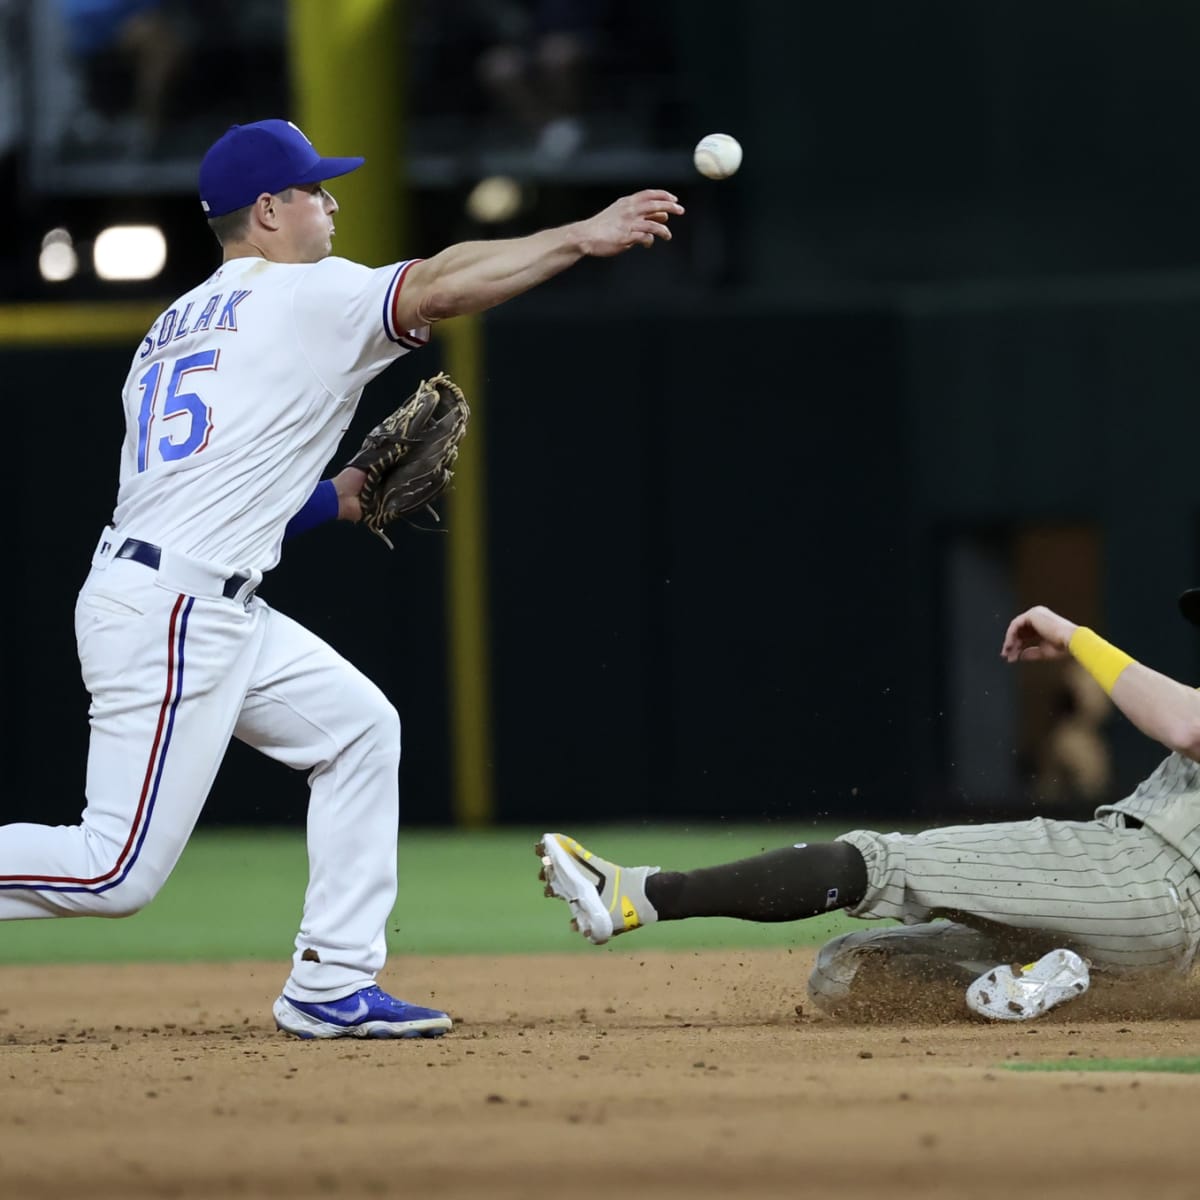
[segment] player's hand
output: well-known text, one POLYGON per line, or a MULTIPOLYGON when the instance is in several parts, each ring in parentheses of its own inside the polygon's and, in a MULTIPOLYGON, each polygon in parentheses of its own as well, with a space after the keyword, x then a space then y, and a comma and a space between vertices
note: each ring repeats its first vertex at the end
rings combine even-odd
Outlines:
POLYGON ((601 257, 615 256, 635 246, 652 246, 656 238, 669 242, 672 235, 667 223, 671 215, 681 215, 685 211, 671 192, 649 189, 619 199, 596 215, 580 223, 580 235, 585 254, 601 257))
POLYGON ((347 467, 332 478, 339 505, 337 519, 357 522, 361 520, 362 514, 359 496, 366 478, 366 471, 353 467, 347 467))
POLYGON ((1071 638, 1078 626, 1043 606, 1035 606, 1013 619, 1008 626, 1000 654, 1007 662, 1052 660, 1062 658, 1067 654, 1071 638))

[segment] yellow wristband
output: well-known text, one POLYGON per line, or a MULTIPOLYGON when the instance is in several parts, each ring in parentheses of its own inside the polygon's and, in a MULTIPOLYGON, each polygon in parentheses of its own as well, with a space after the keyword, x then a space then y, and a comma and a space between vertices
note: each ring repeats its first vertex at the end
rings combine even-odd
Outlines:
POLYGON ((1068 648, 1074 657, 1100 685, 1109 696, 1118 677, 1135 659, 1106 641, 1089 628, 1079 626, 1072 636, 1068 648))

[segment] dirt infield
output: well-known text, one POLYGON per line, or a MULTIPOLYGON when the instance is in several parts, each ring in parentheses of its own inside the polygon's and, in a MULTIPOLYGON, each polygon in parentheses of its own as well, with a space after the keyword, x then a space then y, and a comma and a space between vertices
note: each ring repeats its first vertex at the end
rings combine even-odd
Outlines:
POLYGON ((1156 1200, 1200 1196, 1191 1142, 1200 1108, 1200 1077, 1159 1074, 1013 1073, 1003 1063, 1067 1058, 1180 1056, 1200 1054, 1200 1023, 1181 1002, 1156 1017, 1106 1019, 1091 995, 1034 1025, 986 1026, 929 1010, 921 1021, 882 1011, 874 1024, 841 1024, 798 1012, 810 952, 631 955, 602 952, 580 956, 392 961, 384 981, 400 993, 445 1005, 459 1020, 455 1033, 437 1042, 301 1043, 274 1032, 268 1010, 285 968, 273 965, 4 968, 0 976, 0 1196, 34 1200, 56 1198, 394 1196, 514 1198, 555 1194, 573 1197, 832 1197, 1154 1196, 1156 1200))

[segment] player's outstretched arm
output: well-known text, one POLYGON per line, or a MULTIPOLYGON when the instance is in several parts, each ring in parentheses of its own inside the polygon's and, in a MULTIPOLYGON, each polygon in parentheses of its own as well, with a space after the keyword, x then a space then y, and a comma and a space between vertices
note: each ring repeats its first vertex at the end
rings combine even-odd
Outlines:
POLYGON ((588 256, 613 257, 636 246, 651 247, 656 240, 670 240, 669 218, 685 211, 671 192, 649 189, 621 198, 587 220, 514 239, 458 243, 410 267, 396 301, 396 322, 399 328, 419 328, 436 320, 487 310, 544 282, 588 256))
POLYGON ((1087 628, 1078 626, 1043 606, 1037 606, 1013 619, 1007 630, 1001 652, 1007 662, 1048 660, 1070 655, 1078 660, 1110 695, 1114 703, 1140 731, 1169 748, 1200 762, 1200 692, 1141 664, 1087 628))

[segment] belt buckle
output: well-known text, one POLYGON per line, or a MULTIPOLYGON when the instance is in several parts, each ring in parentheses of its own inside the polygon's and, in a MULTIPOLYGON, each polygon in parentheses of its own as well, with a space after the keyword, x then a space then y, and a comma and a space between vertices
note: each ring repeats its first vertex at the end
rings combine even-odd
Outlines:
MULTIPOLYGON (((231 599, 237 599, 238 595, 252 580, 252 576, 244 573, 236 573, 227 578, 222 590, 223 597, 231 599)), ((243 603, 248 603, 254 593, 252 588, 243 599, 243 603)))

